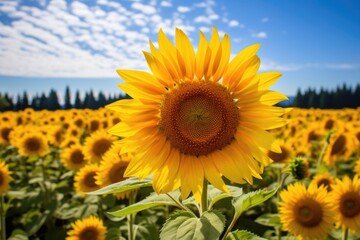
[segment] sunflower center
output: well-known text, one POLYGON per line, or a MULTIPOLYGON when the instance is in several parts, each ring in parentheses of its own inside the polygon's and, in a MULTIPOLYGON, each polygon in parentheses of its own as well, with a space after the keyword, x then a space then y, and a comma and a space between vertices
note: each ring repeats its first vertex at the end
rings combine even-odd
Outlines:
POLYGON ((112 143, 109 140, 105 139, 100 139, 94 143, 93 151, 96 156, 100 157, 110 148, 112 143))
POLYGON ((12 129, 10 128, 5 127, 5 129, 4 127, 1 131, 1 136, 4 140, 8 142, 9 140, 9 135, 12 129))
POLYGON ((99 129, 100 125, 100 122, 97 120, 92 120, 90 123, 90 129, 91 131, 95 131, 99 129))
POLYGON ((287 150, 284 147, 280 146, 281 150, 281 153, 279 153, 271 151, 268 152, 268 156, 276 163, 280 163, 287 159, 289 154, 287 150))
POLYGON ((326 121, 325 125, 325 129, 329 130, 333 128, 334 124, 334 121, 330 119, 326 121))
POLYGON ((329 179, 324 179, 326 178, 319 180, 317 184, 317 185, 319 188, 322 184, 329 192, 331 189, 330 183, 329 179))
POLYGON ((97 187, 95 180, 96 173, 95 172, 91 172, 87 174, 84 178, 84 183, 87 187, 92 188, 97 187))
POLYGON ((127 167, 127 162, 126 164, 122 163, 121 163, 114 164, 109 173, 109 178, 112 184, 113 183, 119 182, 125 179, 123 176, 125 171, 127 167))
POLYGON ((349 193, 345 193, 341 198, 340 203, 340 212, 346 217, 351 218, 359 214, 360 212, 360 197, 358 193, 354 192, 347 192, 349 193))
POLYGON ((360 133, 359 131, 356 135, 357 140, 360 141, 360 133))
POLYGON ((316 131, 311 131, 308 135, 308 142, 311 143, 311 141, 315 141, 319 140, 320 136, 319 135, 314 132, 316 131))
POLYGON ((321 222, 323 214, 321 206, 319 203, 312 199, 305 199, 301 202, 300 202, 296 210, 295 215, 296 221, 302 225, 302 226, 309 227, 315 227, 321 222))
POLYGON ((71 157, 70 158, 72 163, 76 164, 80 164, 84 162, 84 156, 81 150, 79 149, 77 149, 71 153, 71 157))
POLYGON ((181 153, 196 156, 209 154, 226 146, 233 140, 239 121, 239 113, 234 101, 229 92, 217 83, 209 82, 197 82, 185 82, 175 89, 165 97, 161 111, 161 117, 160 128, 173 147, 178 149, 181 153))
POLYGON ((27 148, 29 151, 33 151, 34 152, 40 150, 41 146, 40 142, 38 141, 40 140, 34 137, 30 137, 32 138, 27 139, 25 143, 26 150, 27 148))
POLYGON ((97 228, 92 227, 88 227, 86 228, 82 231, 81 232, 79 236, 79 240, 96 240, 98 238, 98 234, 99 235, 97 230, 95 229, 97 228))
POLYGON ((0 170, 0 185, 1 187, 4 181, 4 177, 2 172, 0 170))
POLYGON ((332 147, 331 151, 331 155, 335 155, 341 152, 344 148, 346 144, 346 140, 345 136, 341 135, 340 135, 335 141, 332 147))

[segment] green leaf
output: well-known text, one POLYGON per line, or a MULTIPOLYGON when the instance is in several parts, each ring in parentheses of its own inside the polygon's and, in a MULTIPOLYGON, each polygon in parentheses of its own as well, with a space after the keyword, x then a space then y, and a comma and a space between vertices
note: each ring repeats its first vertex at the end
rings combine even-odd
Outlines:
POLYGON ((225 224, 225 218, 222 214, 217 211, 205 211, 199 219, 190 213, 185 211, 181 211, 176 213, 170 217, 164 225, 163 229, 161 230, 160 239, 166 240, 168 239, 195 240, 215 240, 219 238, 224 228, 225 224))
POLYGON ((277 227, 281 225, 280 221, 279 214, 275 214, 265 213, 256 219, 255 222, 256 222, 262 225, 272 227, 277 227))
POLYGON ((146 179, 140 180, 137 178, 129 178, 125 180, 117 183, 115 183, 100 189, 96 191, 87 193, 89 195, 98 195, 114 193, 118 193, 130 190, 137 189, 143 187, 147 187, 152 185, 152 183, 150 179, 146 179))
POLYGON ((265 240, 267 239, 258 236, 250 232, 243 230, 236 230, 238 231, 231 232, 226 238, 226 240, 245 240, 243 239, 250 240, 265 240))
POLYGON ((227 185, 228 190, 229 188, 230 193, 226 193, 212 186, 211 188, 209 184, 209 198, 210 202, 209 209, 211 209, 214 204, 219 201, 226 198, 231 197, 237 197, 243 194, 242 188, 241 188, 234 186, 227 185))
POLYGON ((251 208, 264 202, 270 198, 277 192, 278 188, 269 191, 267 191, 263 189, 245 194, 240 196, 233 199, 232 204, 235 208, 235 212, 234 219, 237 219, 244 212, 251 208))
POLYGON ((29 239, 26 233, 21 229, 15 229, 11 234, 11 236, 7 239, 10 240, 27 240, 29 239))
MULTIPOLYGON (((153 193, 148 197, 141 201, 122 209, 117 211, 112 212, 108 212, 111 214, 118 217, 125 216, 131 214, 136 213, 143 210, 158 206, 162 206, 166 205, 177 206, 177 205, 169 196, 165 194, 161 194, 159 195, 155 193, 153 193)), ((179 199, 180 193, 177 191, 175 191, 169 194, 175 199, 179 199)))

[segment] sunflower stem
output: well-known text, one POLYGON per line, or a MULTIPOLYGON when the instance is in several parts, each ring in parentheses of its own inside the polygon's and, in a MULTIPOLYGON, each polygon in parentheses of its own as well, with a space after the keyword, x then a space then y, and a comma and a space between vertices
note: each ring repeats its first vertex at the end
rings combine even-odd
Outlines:
POLYGON ((0 215, 1 227, 0 231, 1 229, 1 240, 6 240, 6 232, 5 219, 6 211, 5 213, 4 202, 4 198, 3 194, 1 194, 0 205, 0 215))
POLYGON ((343 240, 347 240, 348 239, 348 235, 349 229, 347 228, 345 228, 343 232, 342 239, 343 240))
MULTIPOLYGON (((133 240, 135 239, 134 232, 134 226, 133 228, 134 222, 135 214, 130 214, 127 216, 128 224, 128 240, 133 240)), ((129 196, 129 206, 130 206, 135 203, 136 199, 137 191, 132 191, 129 196)))
POLYGON ((203 189, 201 199, 201 211, 200 215, 201 215, 206 211, 208 210, 208 182, 204 177, 203 185, 203 189))
POLYGON ((177 200, 169 194, 167 192, 166 195, 174 201, 177 206, 183 210, 187 211, 192 213, 192 211, 190 210, 184 205, 179 201, 177 200))

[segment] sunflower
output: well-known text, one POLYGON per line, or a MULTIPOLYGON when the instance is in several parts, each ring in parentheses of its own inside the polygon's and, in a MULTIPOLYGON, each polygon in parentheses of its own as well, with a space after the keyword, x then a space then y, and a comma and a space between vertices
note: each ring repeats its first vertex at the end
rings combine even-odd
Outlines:
POLYGON ((267 151, 267 154, 270 159, 273 160, 273 163, 278 163, 285 164, 289 163, 294 156, 294 151, 290 143, 285 143, 284 140, 280 139, 278 139, 277 138, 276 143, 279 147, 280 145, 281 153, 270 150, 267 151))
POLYGON ((100 131, 95 132, 92 134, 85 140, 84 149, 85 158, 90 161, 97 162, 101 160, 103 155, 109 150, 115 138, 104 131, 100 129, 100 131))
POLYGON ((82 146, 78 144, 72 144, 68 149, 67 147, 61 155, 61 160, 65 167, 70 170, 77 170, 82 167, 86 164, 86 160, 84 159, 84 155, 82 150, 82 146))
POLYGON ((229 62, 230 56, 230 40, 226 33, 222 40, 214 27, 209 43, 201 31, 198 51, 195 53, 189 39, 180 29, 176 29, 176 45, 172 44, 161 29, 159 33, 159 50, 150 42, 151 53, 144 52, 146 60, 153 74, 134 70, 117 70, 125 82, 118 86, 134 99, 121 100, 107 106, 108 108, 118 112, 121 122, 112 127, 109 132, 122 138, 122 153, 138 151, 130 162, 124 176, 137 176, 142 178, 153 174, 153 186, 157 193, 168 192, 180 187, 183 200, 193 191, 196 200, 200 202, 204 178, 222 191, 228 191, 223 181, 222 175, 236 183, 253 183, 253 177, 260 178, 264 166, 271 162, 264 152, 272 147, 274 151, 280 152, 279 147, 273 146, 274 138, 267 130, 283 126, 287 121, 281 117, 287 110, 271 106, 288 97, 268 89, 282 74, 275 72, 257 74, 261 62, 256 54, 260 44, 251 45, 243 50, 229 62))
POLYGON ((282 201, 279 204, 279 210, 281 223, 283 224, 283 229, 296 236, 300 236, 304 239, 324 239, 330 230, 335 220, 334 217, 334 211, 327 197, 327 190, 323 187, 318 188, 315 184, 311 184, 307 190, 303 183, 297 182, 295 184, 288 186, 288 190, 283 190, 280 195, 282 201))
POLYGON ((353 152, 355 144, 354 145, 354 140, 350 134, 340 130, 336 132, 331 136, 329 145, 326 150, 323 160, 327 165, 332 166, 334 165, 336 161, 341 160, 348 160, 348 159, 353 152))
POLYGON ((332 187, 335 183, 335 178, 328 173, 326 171, 326 173, 315 175, 311 181, 319 187, 323 185, 329 192, 332 190, 332 187))
POLYGON ((89 164, 79 169, 75 176, 74 181, 75 179, 74 183, 75 191, 84 197, 86 192, 91 192, 99 189, 100 187, 96 184, 96 180, 95 177, 97 174, 98 168, 99 168, 98 164, 89 164))
POLYGON ((18 150, 19 148, 19 153, 24 156, 33 156, 42 157, 49 153, 50 152, 48 144, 47 137, 43 135, 40 131, 38 131, 32 130, 34 131, 29 131, 24 133, 20 139, 18 139, 17 144, 18 150))
POLYGON ((337 225, 340 226, 345 227, 351 230, 356 231, 360 231, 360 180, 356 174, 352 181, 349 177, 345 176, 342 181, 338 179, 336 183, 333 187, 332 194, 332 204, 334 205, 336 212, 337 225))
POLYGON ((4 162, 0 162, 0 195, 5 193, 7 192, 9 187, 9 183, 12 181, 12 177, 9 175, 13 172, 9 171, 8 167, 4 162))
POLYGON ((9 145, 10 143, 10 137, 9 139, 10 134, 13 129, 13 127, 9 124, 3 124, 1 125, 0 126, 0 145, 9 145))
MULTIPOLYGON (((105 153, 101 162, 96 178, 96 182, 99 186, 104 187, 114 183, 119 182, 127 178, 123 176, 130 159, 130 155, 126 154, 120 155, 120 146, 114 144, 109 151, 105 153)), ((119 198, 123 198, 127 196, 131 192, 129 191, 115 195, 119 198)))
POLYGON ((68 237, 65 239, 67 240, 104 240, 106 235, 107 230, 103 223, 103 221, 97 217, 93 216, 91 216, 80 220, 76 220, 75 223, 71 223, 72 229, 67 233, 68 237))

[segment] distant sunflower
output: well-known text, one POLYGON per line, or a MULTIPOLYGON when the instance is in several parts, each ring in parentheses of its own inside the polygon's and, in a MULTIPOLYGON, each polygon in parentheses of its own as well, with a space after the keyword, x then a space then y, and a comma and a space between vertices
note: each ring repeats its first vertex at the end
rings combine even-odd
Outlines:
POLYGON ((0 162, 0 195, 5 193, 7 192, 9 188, 9 184, 12 180, 12 177, 9 175, 13 172, 9 171, 8 167, 4 162, 0 162))
POLYGON ((90 132, 94 132, 98 130, 102 129, 102 124, 101 126, 102 122, 99 119, 95 118, 93 118, 89 120, 88 123, 88 129, 90 132))
POLYGON ((13 127, 9 124, 3 124, 1 125, 0 126, 0 145, 9 145, 10 143, 10 133, 13 129, 13 127))
MULTIPOLYGON (((121 148, 117 145, 113 145, 109 151, 105 153, 97 174, 96 178, 96 182, 99 186, 104 187, 114 183, 119 182, 125 179, 124 173, 128 165, 131 157, 127 154, 120 155, 121 148)), ((115 195, 119 198, 127 197, 130 191, 123 193, 117 194, 115 195)))
POLYGON ((278 163, 287 164, 291 161, 294 156, 294 151, 292 148, 291 144, 288 144, 284 142, 284 140, 277 139, 276 142, 277 145, 280 146, 281 152, 276 152, 269 150, 267 152, 268 157, 272 160, 273 160, 273 163, 278 163))
POLYGON ((78 144, 73 144, 75 145, 71 145, 71 147, 65 149, 63 153, 61 155, 61 160, 65 167, 70 170, 77 170, 85 165, 87 161, 85 160, 84 155, 82 150, 82 146, 78 144))
POLYGON ((333 186, 332 195, 331 194, 332 203, 335 208, 336 212, 337 225, 348 228, 354 231, 360 231, 360 181, 358 175, 355 175, 352 181, 349 177, 345 176, 342 181, 338 179, 336 185, 333 186))
POLYGON ((346 132, 342 131, 337 131, 331 136, 329 145, 326 150, 323 160, 327 165, 332 166, 339 160, 348 160, 354 149, 353 150, 354 144, 354 140, 350 134, 346 132))
POLYGON ((312 181, 315 184, 319 187, 323 185, 326 188, 328 192, 332 190, 332 187, 335 183, 335 178, 328 173, 327 172, 322 174, 316 175, 313 177, 312 181))
POLYGON ((42 157, 49 153, 50 151, 49 149, 47 137, 42 134, 41 132, 37 131, 28 131, 30 132, 25 132, 19 140, 18 138, 17 144, 18 150, 19 148, 19 153, 24 156, 33 156, 42 157))
MULTIPOLYGON (((208 42, 202 31, 196 54, 190 41, 183 31, 176 29, 174 46, 161 29, 159 33, 159 50, 150 42, 151 53, 144 52, 146 60, 153 74, 134 70, 117 70, 125 82, 118 86, 134 99, 123 99, 106 107, 119 112, 120 122, 109 130, 112 134, 122 137, 123 152, 138 151, 127 168, 125 175, 143 178, 153 174, 153 185, 156 192, 163 193, 181 187, 182 198, 186 198, 192 191, 196 200, 200 202, 204 178, 223 191, 228 191, 222 179, 222 175, 237 183, 253 182, 253 177, 260 178, 264 165, 268 164, 269 160, 264 151, 271 148, 274 138, 267 130, 282 126, 287 122, 281 117, 287 110, 272 106, 288 97, 268 89, 282 75, 277 72, 257 74, 261 62, 256 54, 260 44, 252 45, 243 50, 230 61, 230 39, 226 33, 221 41, 217 29, 213 28, 212 39, 208 42)), ((274 147, 274 151, 281 150, 274 147)))
POLYGON ((107 230, 103 223, 103 221, 97 217, 93 216, 91 216, 80 220, 76 220, 75 223, 71 223, 72 229, 67 233, 68 237, 65 239, 67 240, 103 240, 105 239, 107 230))
POLYGON ((69 135, 65 135, 63 140, 60 145, 60 148, 65 149, 63 148, 68 148, 75 144, 80 144, 80 139, 77 137, 76 137, 69 135))
POLYGON ((99 168, 98 164, 89 164, 79 169, 75 176, 74 181, 75 179, 74 183, 75 191, 81 195, 81 196, 85 196, 85 193, 94 191, 99 189, 100 187, 96 184, 96 180, 95 177, 97 174, 98 168, 99 168))
POLYGON ((300 236, 304 239, 324 239, 330 230, 335 220, 334 217, 334 211, 330 203, 327 198, 327 190, 323 187, 318 188, 315 184, 311 184, 307 190, 303 183, 296 182, 295 184, 288 186, 288 189, 281 191, 280 196, 282 201, 279 204, 279 210, 281 223, 283 224, 283 229, 296 236, 300 236))
POLYGON ((91 134, 88 138, 86 138, 84 146, 84 150, 85 158, 90 161, 95 162, 99 162, 102 158, 102 157, 110 148, 115 138, 106 132, 106 131, 101 130, 91 134))

